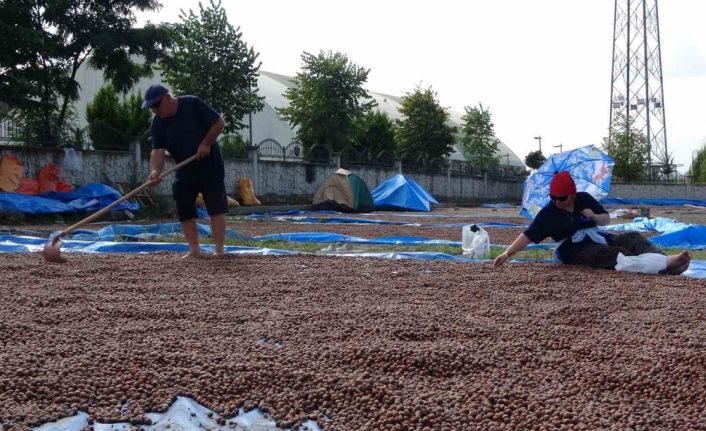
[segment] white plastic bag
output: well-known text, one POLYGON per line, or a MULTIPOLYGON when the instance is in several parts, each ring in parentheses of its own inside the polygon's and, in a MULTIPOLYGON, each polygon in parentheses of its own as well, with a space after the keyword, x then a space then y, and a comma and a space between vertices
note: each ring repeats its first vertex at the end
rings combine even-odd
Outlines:
POLYGON ((463 254, 475 258, 484 258, 489 251, 490 247, 490 242, 488 233, 483 228, 474 224, 470 225, 464 226, 462 230, 462 244, 463 254))
POLYGON ((64 156, 62 161, 61 166, 62 171, 66 172, 73 171, 78 171, 82 170, 82 153, 79 152, 72 148, 64 148, 64 156))
POLYGON ((657 253, 646 253, 636 256, 626 256, 621 253, 619 253, 617 257, 617 262, 615 269, 619 271, 634 272, 653 274, 657 273, 667 267, 667 256, 657 253))

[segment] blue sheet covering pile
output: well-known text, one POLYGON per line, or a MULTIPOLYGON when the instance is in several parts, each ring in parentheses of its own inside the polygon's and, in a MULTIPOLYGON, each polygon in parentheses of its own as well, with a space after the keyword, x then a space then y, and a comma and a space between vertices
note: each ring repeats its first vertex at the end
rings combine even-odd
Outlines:
MULTIPOLYGON (((0 193, 0 213, 19 213, 37 215, 56 213, 89 212, 95 212, 109 205, 122 197, 118 191, 104 184, 96 183, 90 183, 71 192, 48 192, 37 195, 30 195, 4 192, 0 193)), ((128 201, 115 206, 114 211, 125 210, 135 211, 140 208, 138 203, 128 201)))

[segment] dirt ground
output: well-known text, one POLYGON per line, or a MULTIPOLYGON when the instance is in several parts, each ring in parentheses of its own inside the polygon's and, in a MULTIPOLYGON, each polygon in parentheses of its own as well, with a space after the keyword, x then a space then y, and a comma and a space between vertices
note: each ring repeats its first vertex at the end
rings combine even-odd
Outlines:
POLYGON ((99 421, 130 420, 139 425, 145 412, 165 410, 176 395, 186 395, 228 417, 240 406, 264 408, 285 426, 312 417, 327 430, 425 429, 430 430, 574 428, 578 429, 706 429, 706 317, 706 287, 702 280, 679 277, 638 275, 588 269, 571 269, 551 264, 510 264, 494 271, 489 265, 305 256, 233 256, 184 262, 172 254, 138 255, 70 255, 66 264, 46 264, 38 254, 0 254, 0 421, 6 429, 21 429, 84 411, 99 421))

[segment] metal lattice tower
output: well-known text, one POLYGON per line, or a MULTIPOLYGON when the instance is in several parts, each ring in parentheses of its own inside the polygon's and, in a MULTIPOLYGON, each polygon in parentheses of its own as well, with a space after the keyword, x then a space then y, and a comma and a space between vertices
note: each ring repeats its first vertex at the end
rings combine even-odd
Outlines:
POLYGON ((615 117, 620 113, 631 120, 632 126, 645 135, 649 146, 648 163, 650 167, 650 175, 654 176, 657 170, 668 167, 671 163, 667 147, 660 40, 657 0, 615 0, 610 122, 611 126, 615 117))

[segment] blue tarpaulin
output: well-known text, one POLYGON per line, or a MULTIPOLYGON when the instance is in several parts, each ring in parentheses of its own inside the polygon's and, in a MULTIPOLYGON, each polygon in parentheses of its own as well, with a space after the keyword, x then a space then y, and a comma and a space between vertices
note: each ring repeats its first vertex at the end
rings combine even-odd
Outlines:
MULTIPOLYGON (((184 243, 148 242, 117 242, 65 240, 62 246, 62 250, 68 252, 107 253, 151 253, 168 251, 175 252, 188 252, 188 245, 184 243)), ((441 253, 431 252, 389 252, 377 253, 335 252, 329 254, 339 256, 421 260, 428 261, 478 262, 490 262, 490 260, 481 260, 441 253)), ((40 252, 46 243, 46 239, 20 236, 5 235, 0 237, 0 252, 40 252)), ((287 255, 304 253, 293 251, 251 247, 225 246, 225 252, 231 254, 287 255)), ((706 261, 700 260, 692 260, 689 269, 682 275, 690 277, 706 278, 706 261)), ((552 259, 533 260, 517 259, 516 262, 557 262, 552 259)), ((210 245, 201 245, 203 252, 212 252, 214 248, 210 245)))
POLYGON ((671 231, 658 236, 653 237, 649 239, 652 243, 661 247, 689 249, 697 249, 701 250, 706 248, 706 226, 700 225, 690 225, 678 230, 671 231))
MULTIPOLYGON (((73 232, 68 238, 79 240, 100 241, 114 241, 121 238, 135 240, 150 240, 167 239, 173 236, 182 236, 181 223, 166 223, 164 224, 134 225, 122 224, 112 224, 104 227, 98 230, 80 229, 73 232)), ((211 230, 209 226, 198 222, 197 229, 200 236, 211 236, 211 230)), ((249 238, 228 228, 225 233, 228 238, 249 238)))
POLYGON ((609 230, 624 231, 657 232, 662 234, 648 239, 657 246, 665 248, 698 249, 702 249, 706 248, 706 226, 700 225, 691 225, 679 222, 674 219, 662 218, 661 217, 650 219, 643 217, 637 217, 633 222, 606 226, 605 229, 609 230))
POLYGON ((411 178, 401 174, 398 174, 393 177, 383 182, 373 190, 372 195, 376 209, 390 209, 416 211, 423 211, 427 212, 431 211, 431 204, 438 204, 437 200, 422 187, 411 178))
POLYGON ((633 219, 634 222, 618 224, 613 224, 602 227, 607 230, 624 231, 653 232, 669 232, 682 229, 688 226, 688 224, 682 223, 674 219, 659 217, 650 219, 645 217, 638 217, 633 219))
POLYGON ((675 199, 665 198, 656 199, 644 198, 640 198, 634 199, 630 198, 606 197, 600 200, 601 204, 632 205, 643 205, 666 206, 682 206, 687 205, 702 206, 706 206, 706 201, 702 200, 675 199))
MULTIPOLYGON (((109 205, 122 197, 118 191, 106 185, 98 183, 91 183, 70 192, 48 192, 37 195, 30 195, 14 193, 0 193, 0 212, 9 213, 20 213, 36 215, 55 213, 86 212, 92 212, 97 211, 109 205)), ((124 202, 116 206, 114 210, 137 210, 140 206, 135 202, 124 202)))

